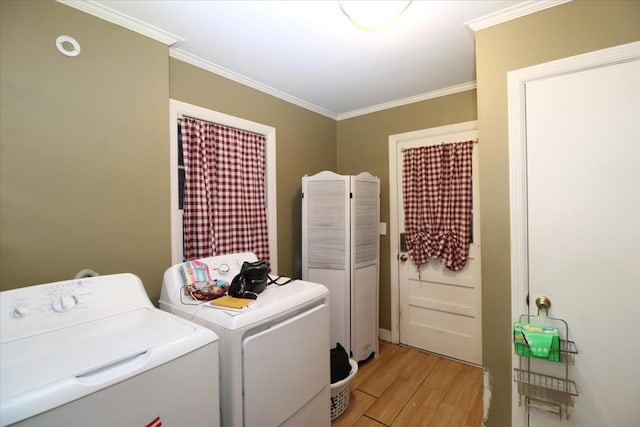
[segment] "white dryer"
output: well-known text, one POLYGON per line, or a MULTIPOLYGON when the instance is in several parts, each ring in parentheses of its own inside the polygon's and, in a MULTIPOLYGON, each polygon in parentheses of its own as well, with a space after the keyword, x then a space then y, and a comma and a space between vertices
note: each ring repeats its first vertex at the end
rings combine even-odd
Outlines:
POLYGON ((140 280, 132 274, 117 274, 38 285, 0 292, 0 426, 36 426, 94 427, 131 426, 184 426, 219 427, 218 379, 218 337, 210 330, 155 308, 150 302, 140 280))
MULTIPOLYGON (((229 311, 198 303, 184 293, 182 280, 177 264, 165 272, 160 302, 160 308, 210 328, 218 335, 220 350, 220 380, 221 418, 223 427, 273 427, 280 426, 301 427, 330 427, 330 381, 328 289, 324 285, 298 280, 279 286, 271 283, 258 297, 254 304, 241 311, 229 311)), ((244 261, 256 261, 253 253, 240 253, 200 259, 210 267, 215 279, 231 282, 244 261)))

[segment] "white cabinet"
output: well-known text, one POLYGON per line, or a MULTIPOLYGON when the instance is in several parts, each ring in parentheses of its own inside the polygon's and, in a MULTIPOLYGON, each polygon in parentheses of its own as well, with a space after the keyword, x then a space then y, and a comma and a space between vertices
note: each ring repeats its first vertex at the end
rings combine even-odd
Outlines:
POLYGON ((308 281, 320 283, 329 288, 330 294, 331 348, 340 342, 355 361, 365 360, 373 353, 377 356, 379 352, 378 337, 379 273, 379 239, 380 179, 365 172, 352 176, 340 175, 327 171, 311 176, 305 176, 302 180, 302 278, 308 281))

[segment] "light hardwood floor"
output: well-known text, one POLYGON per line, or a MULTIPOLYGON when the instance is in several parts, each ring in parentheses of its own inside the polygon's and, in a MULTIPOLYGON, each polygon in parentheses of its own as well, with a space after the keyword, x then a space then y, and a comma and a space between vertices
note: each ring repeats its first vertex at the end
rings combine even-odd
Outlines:
POLYGON ((482 388, 482 369, 412 349, 380 341, 380 353, 378 358, 365 362, 359 366, 358 372, 350 384, 351 390, 350 405, 346 411, 332 422, 332 427, 380 427, 384 426, 399 427, 438 427, 442 426, 463 427, 480 427, 483 407, 482 388))

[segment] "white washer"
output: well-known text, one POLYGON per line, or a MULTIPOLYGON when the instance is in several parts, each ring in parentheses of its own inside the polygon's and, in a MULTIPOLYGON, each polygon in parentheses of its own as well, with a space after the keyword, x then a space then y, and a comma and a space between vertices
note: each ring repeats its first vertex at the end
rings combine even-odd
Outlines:
POLYGON ((218 381, 218 337, 210 330, 157 309, 151 304, 139 278, 131 274, 117 274, 38 285, 0 292, 0 426, 99 426, 219 426, 218 381))
MULTIPOLYGON (((319 284, 296 280, 282 286, 271 284, 260 294, 254 304, 240 312, 226 311, 198 303, 183 293, 183 280, 176 265, 166 270, 159 306, 163 309, 210 328, 219 336, 220 354, 220 378, 221 418, 223 427, 270 427, 283 426, 330 427, 330 380, 328 288, 319 284)), ((256 261, 253 253, 240 253, 202 259, 212 270, 214 278, 230 282, 239 271, 243 261, 256 261)))

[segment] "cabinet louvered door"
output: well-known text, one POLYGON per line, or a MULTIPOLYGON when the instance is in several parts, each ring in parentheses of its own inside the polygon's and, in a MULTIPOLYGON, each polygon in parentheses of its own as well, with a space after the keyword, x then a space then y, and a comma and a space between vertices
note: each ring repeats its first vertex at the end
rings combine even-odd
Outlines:
POLYGON ((367 173, 364 173, 351 177, 351 237, 351 297, 353 301, 351 315, 351 349, 354 360, 364 360, 372 353, 378 353, 377 342, 378 328, 379 236, 379 179, 367 173))
POLYGON ((302 205, 302 279, 326 285, 330 292, 330 325, 331 347, 335 347, 338 342, 349 351, 350 343, 350 246, 349 217, 350 213, 349 190, 349 177, 329 172, 322 172, 311 177, 304 177, 302 183, 303 200, 302 205))
POLYGON ((303 196, 302 209, 302 277, 306 280, 323 284, 330 289, 331 347, 340 342, 356 361, 361 361, 378 351, 379 230, 379 179, 368 173, 362 173, 356 176, 346 176, 328 172, 322 172, 313 176, 303 178, 302 187, 303 196))

